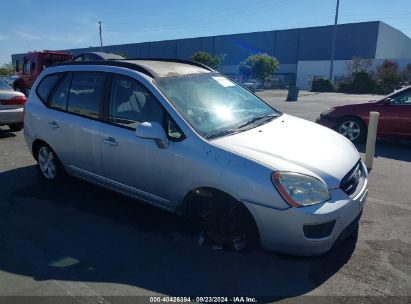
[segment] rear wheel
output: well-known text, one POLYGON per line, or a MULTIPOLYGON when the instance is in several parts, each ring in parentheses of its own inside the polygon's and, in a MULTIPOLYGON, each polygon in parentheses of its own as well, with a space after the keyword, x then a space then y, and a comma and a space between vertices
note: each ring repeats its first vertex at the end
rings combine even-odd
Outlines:
POLYGON ((23 128, 23 123, 14 123, 16 124, 11 124, 9 125, 10 131, 15 132, 21 131, 23 128))
POLYGON ((342 135, 349 139, 351 142, 356 143, 360 143, 365 141, 367 129, 364 123, 360 118, 356 117, 345 117, 340 120, 337 126, 337 131, 342 135))
POLYGON ((57 181, 61 179, 64 175, 64 169, 57 157, 50 147, 44 144, 39 147, 37 155, 38 166, 40 171, 42 175, 46 180, 53 181, 57 181))

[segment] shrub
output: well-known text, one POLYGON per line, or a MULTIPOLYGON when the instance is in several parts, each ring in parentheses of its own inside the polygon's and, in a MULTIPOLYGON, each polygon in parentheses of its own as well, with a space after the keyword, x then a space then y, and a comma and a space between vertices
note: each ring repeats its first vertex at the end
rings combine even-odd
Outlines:
POLYGON ((338 92, 345 93, 359 94, 372 93, 377 93, 378 91, 377 83, 373 78, 371 74, 365 71, 360 71, 352 74, 352 77, 348 80, 339 84, 338 92))
POLYGON ((314 92, 333 92, 335 91, 335 87, 331 82, 330 80, 322 77, 317 77, 319 78, 314 77, 312 80, 311 87, 311 91, 314 92))

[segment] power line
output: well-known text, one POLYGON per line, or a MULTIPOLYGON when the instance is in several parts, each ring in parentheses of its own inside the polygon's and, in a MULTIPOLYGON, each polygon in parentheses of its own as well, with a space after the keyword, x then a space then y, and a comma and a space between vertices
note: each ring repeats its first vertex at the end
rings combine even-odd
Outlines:
MULTIPOLYGON (((198 22, 193 23, 193 22, 187 20, 183 22, 168 24, 160 25, 168 30, 175 30, 185 28, 188 26, 202 26, 214 23, 218 23, 230 21, 235 19, 248 17, 256 14, 262 12, 271 11, 278 8, 293 5, 305 0, 296 0, 292 1, 286 0, 288 1, 284 1, 278 2, 276 6, 271 6, 271 2, 268 6, 267 4, 260 6, 254 7, 245 12, 238 12, 237 14, 233 14, 230 12, 225 13, 224 15, 218 16, 206 16, 198 22)), ((125 31, 134 31, 134 29, 129 29, 125 31)))
MULTIPOLYGON (((202 12, 201 16, 196 15, 192 15, 184 18, 184 23, 200 20, 205 20, 210 18, 210 16, 215 17, 221 16, 221 15, 225 17, 227 15, 227 11, 222 11, 218 7, 216 10, 208 12, 202 12)), ((272 5, 275 2, 271 0, 253 0, 252 3, 252 8, 264 7, 272 5)), ((244 3, 241 5, 237 5, 230 7, 229 12, 231 13, 240 12, 244 10, 250 10, 250 3, 244 3)), ((167 19, 168 23, 162 24, 162 26, 181 24, 182 17, 177 17, 175 18, 167 19)), ((132 22, 116 22, 111 24, 118 26, 141 25, 137 22, 132 22)), ((287 2, 284 0, 280 0, 280 2, 287 2)), ((153 24, 157 25, 158 23, 153 24)))

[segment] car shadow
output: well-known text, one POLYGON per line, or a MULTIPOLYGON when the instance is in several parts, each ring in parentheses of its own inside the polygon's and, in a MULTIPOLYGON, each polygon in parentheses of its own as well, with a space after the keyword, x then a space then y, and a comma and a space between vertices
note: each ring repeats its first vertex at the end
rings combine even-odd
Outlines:
MULTIPOLYGON (((402 161, 411 162, 411 141, 387 140, 389 139, 379 139, 376 144, 375 157, 381 157, 398 160, 402 161)), ((365 143, 360 144, 356 144, 358 151, 365 154, 366 147, 365 143)))
MULTIPOLYGON (((67 178, 61 184, 51 184, 41 178, 35 166, 28 166, 0 173, 0 184, 3 188, 0 194, 0 271, 31 277, 38 281, 53 279, 80 282, 97 282, 123 284, 167 295, 182 296, 254 296, 265 302, 306 294, 322 284, 337 272, 350 258, 356 247, 356 237, 351 237, 323 256, 307 258, 287 256, 254 248, 241 252, 214 250, 210 247, 197 245, 200 225, 179 216, 122 196, 73 178, 67 178)), ((107 284, 106 292, 111 292, 107 284)))
POLYGON ((15 134, 9 130, 3 129, 0 128, 0 139, 5 138, 16 137, 16 134, 15 134))

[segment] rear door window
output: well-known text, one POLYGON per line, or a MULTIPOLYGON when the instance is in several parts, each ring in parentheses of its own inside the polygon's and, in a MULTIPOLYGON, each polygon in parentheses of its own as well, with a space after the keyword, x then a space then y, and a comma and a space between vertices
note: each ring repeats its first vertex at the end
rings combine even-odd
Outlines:
POLYGON ((60 83, 54 92, 50 100, 49 106, 52 108, 60 110, 67 110, 67 104, 68 96, 70 85, 71 75, 66 75, 62 82, 60 83))
POLYGON ((78 73, 74 73, 71 83, 68 101, 68 111, 80 115, 96 119, 99 117, 100 106, 103 98, 106 79, 106 74, 101 72, 80 72, 78 73))
POLYGON ((52 90, 55 86, 62 75, 62 74, 58 73, 60 74, 53 74, 45 76, 41 81, 36 90, 37 93, 40 99, 45 103, 47 102, 49 94, 50 94, 52 90))

